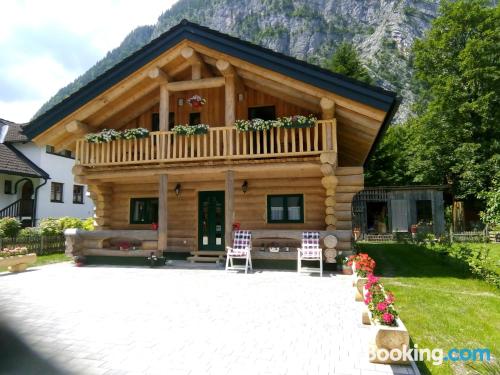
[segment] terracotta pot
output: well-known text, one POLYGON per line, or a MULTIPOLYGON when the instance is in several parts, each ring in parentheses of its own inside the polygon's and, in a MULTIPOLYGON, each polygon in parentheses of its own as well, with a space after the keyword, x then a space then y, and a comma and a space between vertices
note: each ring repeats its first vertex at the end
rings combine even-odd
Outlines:
POLYGON ((342 273, 345 275, 352 275, 353 273, 352 269, 351 267, 346 265, 342 265, 342 273))

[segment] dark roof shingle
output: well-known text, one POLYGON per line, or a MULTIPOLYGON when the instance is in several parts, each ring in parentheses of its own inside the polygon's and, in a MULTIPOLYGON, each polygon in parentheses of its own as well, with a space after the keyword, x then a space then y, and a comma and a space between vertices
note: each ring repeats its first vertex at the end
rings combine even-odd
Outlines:
POLYGON ((29 160, 26 156, 16 149, 13 145, 0 143, 0 173, 23 176, 30 177, 36 177, 49 178, 48 174, 29 160))

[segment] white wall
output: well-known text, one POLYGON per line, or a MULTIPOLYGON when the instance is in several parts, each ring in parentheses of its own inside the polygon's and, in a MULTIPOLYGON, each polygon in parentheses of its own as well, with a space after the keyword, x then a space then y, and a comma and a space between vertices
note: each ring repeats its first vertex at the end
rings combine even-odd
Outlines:
MULTIPOLYGON (((84 187, 84 204, 73 204, 73 193, 74 177, 72 173, 72 168, 74 165, 74 159, 51 154, 47 153, 44 147, 39 147, 32 143, 16 144, 15 147, 42 169, 49 174, 50 178, 44 186, 39 189, 37 205, 37 219, 48 217, 55 217, 68 216, 82 218, 92 217, 93 213, 93 202, 87 194, 87 186, 84 187), (63 183, 63 203, 50 202, 51 182, 63 183)), ((34 184, 35 188, 39 184, 34 184)), ((39 183, 43 183, 42 179, 39 183)))
MULTIPOLYGON (((14 192, 16 182, 24 178, 24 177, 20 176, 4 174, 0 174, 0 210, 6 207, 17 200, 21 198, 21 193, 24 182, 20 183, 17 189, 17 194, 5 194, 4 188, 5 186, 5 180, 9 180, 12 181, 12 191, 14 192)), ((37 178, 30 178, 35 188, 38 185, 40 180, 37 178)))

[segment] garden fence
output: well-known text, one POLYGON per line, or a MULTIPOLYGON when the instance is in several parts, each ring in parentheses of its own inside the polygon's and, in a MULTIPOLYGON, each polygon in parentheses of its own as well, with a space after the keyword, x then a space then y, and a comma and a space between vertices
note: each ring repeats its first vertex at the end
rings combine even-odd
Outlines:
POLYGON ((452 236, 453 242, 487 242, 488 236, 485 231, 467 231, 463 232, 454 232, 450 235, 452 236))
POLYGON ((26 247, 29 252, 33 252, 39 255, 45 255, 57 253, 61 253, 65 251, 65 239, 64 235, 59 235, 47 236, 37 235, 35 236, 23 237, 19 237, 15 239, 4 238, 0 238, 0 249, 6 248, 19 247, 26 247))

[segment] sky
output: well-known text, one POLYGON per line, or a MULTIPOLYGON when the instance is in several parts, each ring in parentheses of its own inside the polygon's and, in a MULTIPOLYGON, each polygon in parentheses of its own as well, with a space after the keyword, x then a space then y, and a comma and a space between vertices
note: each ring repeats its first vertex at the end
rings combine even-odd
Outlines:
POLYGON ((88 0, 84 1, 66 0, 5 0, 0 4, 0 118, 19 123, 28 122, 38 109, 60 89, 82 74, 110 50, 118 46, 125 36, 137 26, 156 23, 158 17, 177 0, 88 0))

